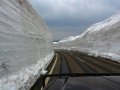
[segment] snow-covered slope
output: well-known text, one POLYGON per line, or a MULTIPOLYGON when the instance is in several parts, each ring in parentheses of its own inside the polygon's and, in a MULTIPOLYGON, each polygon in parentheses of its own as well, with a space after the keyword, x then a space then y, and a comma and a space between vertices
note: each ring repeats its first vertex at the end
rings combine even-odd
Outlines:
POLYGON ((44 72, 44 70, 49 63, 53 56, 52 42, 52 38, 51 33, 48 29, 48 28, 40 16, 37 15, 37 14, 28 2, 27 0, 0 0, 0 90, 16 90, 20 89, 24 90, 28 90, 42 72, 44 72))
POLYGON ((72 41, 80 37, 78 36, 71 36, 69 37, 59 41, 60 42, 65 42, 72 41))
POLYGON ((100 56, 108 58, 112 58, 114 60, 120 61, 120 12, 118 12, 112 16, 108 19, 99 23, 97 23, 88 28, 86 31, 81 34, 82 35, 76 36, 79 37, 74 40, 71 40, 71 38, 66 39, 69 41, 64 40, 64 39, 59 42, 54 44, 54 48, 57 49, 57 48, 60 49, 72 49, 77 50, 88 53, 91 55, 100 56))

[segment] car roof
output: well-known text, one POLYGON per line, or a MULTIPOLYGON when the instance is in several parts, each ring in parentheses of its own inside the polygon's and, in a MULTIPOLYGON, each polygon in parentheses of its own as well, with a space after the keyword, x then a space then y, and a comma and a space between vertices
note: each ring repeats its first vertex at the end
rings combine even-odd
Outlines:
POLYGON ((43 90, 120 90, 120 76, 96 76, 98 77, 94 76, 90 76, 88 77, 71 77, 67 78, 69 77, 63 78, 58 78, 51 81, 43 90))

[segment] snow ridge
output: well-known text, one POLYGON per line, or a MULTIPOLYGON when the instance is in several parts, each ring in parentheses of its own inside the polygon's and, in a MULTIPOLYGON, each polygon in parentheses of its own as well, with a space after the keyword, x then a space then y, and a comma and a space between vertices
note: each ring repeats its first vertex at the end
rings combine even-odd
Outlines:
POLYGON ((101 22, 97 23, 96 23, 91 26, 85 31, 81 34, 77 36, 71 36, 61 40, 58 42, 66 42, 74 40, 78 38, 80 38, 84 36, 85 34, 89 32, 90 33, 98 31, 102 29, 107 26, 107 27, 110 26, 111 26, 117 23, 118 22, 120 22, 120 11, 117 12, 109 18, 101 22))
POLYGON ((80 37, 78 36, 71 36, 69 37, 59 41, 60 42, 65 42, 72 41, 80 37))
MULTIPOLYGON (((54 48, 57 49, 63 49, 74 50, 72 49, 87 53, 90 55, 99 56, 112 59, 115 60, 120 61, 120 11, 118 11, 118 12, 114 14, 114 15, 107 19, 101 22, 95 24, 91 26, 85 31, 80 35, 76 37, 79 37, 73 40, 70 39, 72 38, 69 38, 66 40, 64 40, 64 39, 57 43, 54 44, 54 48), (62 43, 60 42, 62 41, 62 43)), ((71 37, 73 38, 75 37, 71 37)))

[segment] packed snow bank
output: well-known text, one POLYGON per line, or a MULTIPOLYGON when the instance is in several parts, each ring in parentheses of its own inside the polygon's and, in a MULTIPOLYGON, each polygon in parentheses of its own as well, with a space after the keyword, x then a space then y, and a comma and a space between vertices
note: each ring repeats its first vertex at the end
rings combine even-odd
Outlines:
POLYGON ((29 89, 38 77, 38 76, 44 72, 44 70, 46 67, 50 62, 53 56, 52 42, 52 38, 51 33, 48 29, 47 25, 44 22, 41 17, 37 15, 37 14, 33 9, 27 0, 0 0, 0 90, 15 90, 20 89, 25 90, 29 89))
POLYGON ((0 90, 29 90, 30 88, 30 86, 32 86, 36 80, 37 79, 40 77, 40 74, 45 74, 45 72, 48 72, 44 69, 48 66, 48 61, 49 63, 51 59, 52 60, 51 56, 52 58, 54 54, 53 52, 52 54, 48 55, 42 60, 40 60, 35 64, 27 68, 24 68, 15 74, 14 75, 10 75, 10 76, 5 78, 1 78, 0 83, 0 90))
MULTIPOLYGON (((59 41, 60 42, 65 42, 72 41, 80 37, 78 36, 72 36, 70 37, 69 37, 59 41)), ((54 43, 55 43, 55 42, 54 41, 54 43)), ((57 43, 57 42, 56 41, 56 43, 57 43)))
POLYGON ((120 63, 120 12, 117 12, 117 13, 113 15, 113 16, 106 20, 99 23, 97 23, 88 28, 87 30, 80 35, 79 36, 75 36, 76 39, 72 40, 71 38, 64 39, 59 42, 54 44, 54 48, 57 49, 61 49, 76 50, 87 53, 90 55, 93 55, 97 57, 97 56, 101 56, 107 58, 108 58, 119 61, 120 63), (76 38, 77 37, 79 38, 76 38))

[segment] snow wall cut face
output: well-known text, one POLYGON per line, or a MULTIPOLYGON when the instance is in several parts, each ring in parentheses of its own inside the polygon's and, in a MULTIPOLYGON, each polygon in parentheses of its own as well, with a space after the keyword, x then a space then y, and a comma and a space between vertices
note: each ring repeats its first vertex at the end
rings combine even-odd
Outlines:
POLYGON ((36 12, 32 9, 31 5, 29 4, 27 0, 0 0, 0 78, 6 77, 6 76, 10 75, 15 74, 24 68, 30 67, 31 66, 35 64, 40 60, 42 60, 49 54, 53 52, 52 47, 52 40, 51 33, 52 32, 48 31, 48 28, 40 16, 38 16, 36 12))

